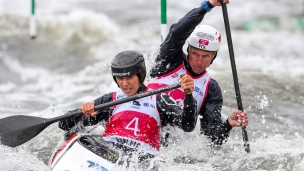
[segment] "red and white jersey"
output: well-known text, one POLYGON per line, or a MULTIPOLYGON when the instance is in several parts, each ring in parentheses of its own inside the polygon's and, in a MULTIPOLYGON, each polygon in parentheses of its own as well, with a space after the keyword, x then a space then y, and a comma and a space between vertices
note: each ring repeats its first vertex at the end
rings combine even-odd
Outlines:
MULTIPOLYGON (((196 99, 197 103, 197 111, 199 112, 206 98, 208 90, 209 85, 211 78, 207 72, 206 70, 205 73, 198 77, 194 78, 186 69, 183 62, 182 64, 181 64, 181 65, 174 70, 168 73, 158 77, 154 82, 148 84, 147 88, 154 89, 156 89, 177 83, 178 83, 178 79, 182 74, 186 74, 186 73, 193 78, 194 82, 194 89, 192 94, 195 99, 196 99)), ((165 93, 169 95, 175 100, 177 104, 183 108, 183 101, 185 98, 185 94, 183 90, 184 89, 179 88, 177 89, 169 90, 165 92, 165 93)))
MULTIPOLYGON (((154 155, 158 154, 160 147, 160 139, 161 121, 159 113, 157 109, 156 100, 158 95, 153 95, 129 102, 124 103, 113 107, 113 112, 106 126, 103 136, 103 140, 118 143, 131 148, 136 148, 150 154, 154 155)), ((126 97, 122 90, 119 89, 118 91, 113 93, 113 101, 126 97)))

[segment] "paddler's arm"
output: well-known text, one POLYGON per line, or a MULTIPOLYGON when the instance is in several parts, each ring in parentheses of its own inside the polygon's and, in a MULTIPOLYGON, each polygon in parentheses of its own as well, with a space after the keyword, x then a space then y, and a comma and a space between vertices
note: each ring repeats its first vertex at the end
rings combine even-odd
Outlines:
POLYGON ((184 100, 184 109, 182 109, 178 106, 174 100, 174 99, 167 95, 162 93, 158 95, 158 105, 159 109, 162 119, 162 125, 164 126, 167 124, 176 125, 181 127, 184 131, 189 132, 193 130, 195 128, 197 119, 197 111, 196 100, 193 98, 192 93, 194 88, 194 84, 193 80, 190 76, 186 75, 184 75, 178 80, 181 84, 181 88, 186 92, 186 97, 184 100))
POLYGON ((228 121, 222 122, 222 118, 221 111, 223 103, 223 99, 221 89, 217 82, 216 81, 212 79, 210 83, 208 91, 206 100, 203 105, 201 110, 198 114, 202 116, 200 120, 200 126, 201 124, 200 132, 209 138, 210 138, 213 143, 217 145, 221 145, 225 143, 229 137, 229 133, 232 128, 228 121))
POLYGON ((186 97, 184 101, 184 107, 182 116, 181 121, 182 129, 186 132, 190 132, 194 130, 197 122, 197 105, 196 101, 193 97, 192 94, 186 94, 186 97))
MULTIPOLYGON (((84 116, 79 115, 81 116, 78 116, 62 120, 60 120, 58 124, 60 129, 65 130, 63 131, 68 131, 76 125, 83 117, 84 116)), ((69 112, 74 112, 72 111, 70 111, 65 114, 69 114, 69 112)), ((74 110, 75 111, 80 109, 78 109, 74 110)))
MULTIPOLYGON (((110 108, 107 108, 97 111, 97 115, 95 116, 90 116, 84 115, 71 118, 59 121, 59 128, 63 130, 67 131, 74 127, 78 122, 82 122, 82 125, 85 126, 94 125, 98 123, 103 120, 107 120, 108 119, 112 109, 110 108)), ((112 94, 114 93, 108 93, 94 100, 94 106, 105 103, 112 101, 112 94)))
POLYGON ((182 129, 187 132, 191 132, 195 128, 197 120, 197 103, 195 99, 193 98, 192 93, 194 89, 194 83, 193 78, 186 74, 184 75, 182 75, 178 80, 181 85, 181 87, 183 90, 186 96, 183 102, 184 103, 184 107, 181 120, 182 129))
POLYGON ((173 70, 182 64, 182 63, 186 57, 185 53, 183 51, 183 47, 187 39, 198 24, 202 21, 204 17, 207 12, 204 8, 198 5, 200 7, 194 9, 190 11, 182 18, 176 23, 172 25, 166 38, 160 46, 160 50, 155 60, 155 66, 151 70, 149 75, 153 78, 165 74, 173 70))

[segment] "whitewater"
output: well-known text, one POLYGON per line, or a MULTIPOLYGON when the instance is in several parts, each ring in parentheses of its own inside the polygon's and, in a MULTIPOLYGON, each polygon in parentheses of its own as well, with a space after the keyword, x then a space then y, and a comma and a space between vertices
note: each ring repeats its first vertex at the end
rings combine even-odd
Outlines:
MULTIPOLYGON (((121 51, 131 49, 144 53, 148 69, 152 66, 160 44, 160 1, 126 0, 68 0, 62 1, 56 0, 48 1, 36 0, 36 12, 37 36, 32 40, 29 35, 29 17, 31 13, 31 1, 17 0, 0 0, 0 118, 16 115, 25 115, 50 118, 62 115, 70 110, 77 109, 83 102, 90 101, 104 94, 117 89, 110 72, 110 63, 112 58, 121 51)), ((162 148, 159 158, 161 170, 167 171, 192 170, 257 170, 300 171, 304 170, 304 128, 303 124, 304 102, 304 51, 304 0, 285 1, 281 0, 254 1, 232 0, 227 6, 239 83, 244 110, 248 112, 249 118, 248 135, 251 153, 247 154, 244 150, 241 128, 233 128, 227 143, 219 147, 211 148, 207 138, 199 135, 199 124, 192 133, 185 133, 176 128, 176 132, 167 148, 162 148)), ((0 171, 49 171, 48 161, 56 145, 65 133, 58 128, 58 124, 54 123, 30 141, 15 148, 0 145, 0 171)), ((217 7, 207 14, 202 23, 216 27, 222 33, 222 43, 216 59, 208 69, 212 77, 220 84, 224 98, 223 119, 227 118, 233 110, 237 108, 234 86, 222 12, 221 8, 217 7)), ((167 0, 167 10, 168 28, 193 8, 198 7, 202 1, 196 0, 167 0)))

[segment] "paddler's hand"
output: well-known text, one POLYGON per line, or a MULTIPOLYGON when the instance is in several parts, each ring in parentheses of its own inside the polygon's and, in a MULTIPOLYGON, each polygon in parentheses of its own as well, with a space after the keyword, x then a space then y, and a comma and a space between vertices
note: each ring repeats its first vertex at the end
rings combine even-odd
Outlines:
POLYGON ((248 126, 248 116, 246 111, 236 110, 228 117, 228 120, 230 124, 232 127, 239 126, 248 126))
POLYGON ((80 106, 81 111, 86 115, 95 116, 97 115, 97 111, 95 111, 94 107, 94 103, 92 102, 87 102, 83 104, 80 106))
POLYGON ((193 80, 189 75, 185 74, 181 76, 178 80, 181 85, 181 87, 187 95, 188 94, 192 94, 192 93, 194 89, 194 82, 193 80))
MULTIPOLYGON (((221 6, 221 2, 218 0, 209 0, 210 3, 214 6, 221 6)), ((229 0, 222 0, 224 4, 225 3, 228 4, 229 2, 229 0)))

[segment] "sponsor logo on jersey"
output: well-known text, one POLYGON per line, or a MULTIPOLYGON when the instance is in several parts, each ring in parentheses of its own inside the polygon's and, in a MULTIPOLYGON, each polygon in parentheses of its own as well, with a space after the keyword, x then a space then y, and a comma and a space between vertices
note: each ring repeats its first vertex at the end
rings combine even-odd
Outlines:
POLYGON ((140 102, 135 100, 133 100, 133 105, 137 106, 141 106, 140 102))
POLYGON ((196 87, 194 89, 195 92, 199 92, 200 90, 200 88, 196 87))
POLYGON ((147 103, 143 103, 143 104, 144 107, 148 107, 155 108, 155 105, 147 103))
POLYGON ((117 97, 117 101, 119 99, 125 98, 125 95, 118 95, 117 97))
POLYGON ((140 102, 135 100, 133 101, 132 102, 132 106, 131 107, 133 108, 140 109, 141 104, 140 103, 140 102))
POLYGON ((124 145, 130 146, 131 147, 138 148, 141 144, 137 142, 130 139, 128 139, 116 137, 116 141, 121 144, 124 145))
POLYGON ((170 77, 175 78, 179 76, 177 75, 179 74, 175 73, 170 77))

